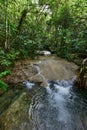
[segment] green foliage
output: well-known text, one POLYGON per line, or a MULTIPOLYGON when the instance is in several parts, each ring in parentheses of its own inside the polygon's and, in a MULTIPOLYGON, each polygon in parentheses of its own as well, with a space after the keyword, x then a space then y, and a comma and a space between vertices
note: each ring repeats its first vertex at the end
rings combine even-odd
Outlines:
POLYGON ((86 87, 87 77, 87 58, 83 60, 81 65, 79 69, 78 82, 80 87, 86 87))
POLYGON ((27 53, 28 51, 28 55, 26 56, 34 57, 36 53, 37 47, 38 45, 36 41, 30 40, 28 40, 24 42, 25 50, 27 53))
POLYGON ((11 72, 10 70, 6 70, 6 71, 0 73, 0 78, 1 78, 12 73, 11 72))
POLYGON ((7 53, 3 50, 1 50, 0 55, 0 60, 1 58, 0 63, 0 70, 3 71, 6 69, 6 70, 10 68, 8 67, 11 67, 14 63, 15 60, 18 59, 19 53, 20 52, 12 50, 8 53, 7 53))
POLYGON ((71 15, 70 8, 69 6, 68 3, 65 3, 65 4, 59 7, 58 11, 57 11, 56 16, 54 16, 54 21, 56 26, 57 25, 59 27, 59 26, 62 27, 63 29, 66 29, 70 27, 73 21, 73 19, 71 15), (57 16, 57 17, 56 17, 57 16))
MULTIPOLYGON (((4 91, 6 91, 8 87, 8 85, 4 82, 1 80, 0 81, 0 88, 4 91)), ((0 78, 2 78, 6 76, 7 75, 11 74, 11 71, 9 70, 7 70, 0 73, 0 78)))
POLYGON ((14 62, 16 60, 20 58, 35 57, 37 54, 37 50, 50 50, 51 52, 56 54, 61 57, 69 59, 73 58, 69 55, 72 55, 74 52, 77 56, 77 54, 86 54, 87 52, 87 4, 86 0, 64 1, 66 0, 43 0, 35 1, 29 0, 31 1, 25 0, 17 0, 13 1, 7 0, 1 0, 0 3, 0 10, 1 14, 0 21, 0 47, 1 45, 0 52, 0 69, 1 71, 9 68, 14 62), (7 44, 7 50, 6 47, 6 42, 7 44))
POLYGON ((8 86, 8 85, 1 80, 0 81, 0 88, 4 91, 6 91, 8 86))

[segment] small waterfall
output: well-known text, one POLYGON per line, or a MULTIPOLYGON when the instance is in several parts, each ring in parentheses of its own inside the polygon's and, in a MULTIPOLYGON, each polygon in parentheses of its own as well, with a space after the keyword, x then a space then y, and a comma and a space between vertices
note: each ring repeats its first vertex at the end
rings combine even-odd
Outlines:
MULTIPOLYGON (((44 88, 41 87, 37 92, 36 95, 33 96, 31 106, 30 104, 29 113, 29 130, 86 130, 87 128, 87 121, 84 120, 87 120, 87 101, 86 99, 82 97, 82 95, 77 92, 74 91, 73 87, 74 79, 70 79, 72 80, 66 80, 58 81, 60 80, 54 81, 50 81, 48 82, 48 86, 44 88)), ((31 86, 33 85, 35 84, 31 84, 31 86)))
POLYGON ((70 90, 72 86, 72 82, 71 81, 67 81, 63 80, 64 81, 58 81, 53 84, 50 84, 46 89, 46 90, 50 96, 50 101, 49 101, 52 107, 54 107, 58 109, 58 113, 60 114, 57 115, 58 121, 62 122, 61 121, 65 123, 65 125, 70 117, 69 113, 66 107, 66 98, 70 96, 69 93, 70 95, 70 90))

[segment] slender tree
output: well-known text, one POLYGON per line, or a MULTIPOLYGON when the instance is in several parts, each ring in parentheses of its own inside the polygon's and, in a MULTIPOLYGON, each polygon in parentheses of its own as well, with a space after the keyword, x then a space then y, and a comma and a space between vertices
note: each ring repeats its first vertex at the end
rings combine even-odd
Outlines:
POLYGON ((5 30, 6 28, 5 33, 5 49, 7 52, 9 48, 8 47, 8 43, 9 45, 8 40, 8 0, 5 0, 5 30))

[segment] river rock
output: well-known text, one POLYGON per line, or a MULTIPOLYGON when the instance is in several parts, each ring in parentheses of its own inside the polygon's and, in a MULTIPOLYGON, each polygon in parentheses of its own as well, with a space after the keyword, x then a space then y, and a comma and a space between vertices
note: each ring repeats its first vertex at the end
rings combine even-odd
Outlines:
POLYGON ((75 71, 77 70, 77 66, 73 63, 70 63, 64 60, 50 59, 48 60, 43 60, 39 65, 41 72, 42 76, 43 74, 45 78, 49 80, 68 80, 74 77, 75 75, 75 71))
POLYGON ((29 115, 28 117, 29 101, 30 103, 28 96, 27 98, 27 94, 24 92, 23 92, 18 99, 13 102, 5 112, 1 115, 0 116, 0 130, 28 130, 27 126, 29 119, 28 120, 29 115))
POLYGON ((67 61, 54 56, 43 56, 38 59, 36 60, 29 60, 27 61, 25 60, 20 63, 19 61, 19 65, 17 62, 16 64, 11 75, 6 77, 5 82, 10 83, 18 83, 22 82, 21 83, 27 80, 30 81, 37 82, 41 82, 42 86, 47 86, 47 80, 67 80, 72 78, 76 75, 75 73, 78 67, 73 63, 67 61))
POLYGON ((39 50, 38 52, 37 50, 37 54, 42 55, 51 55, 51 52, 49 51, 44 50, 42 51, 39 50))

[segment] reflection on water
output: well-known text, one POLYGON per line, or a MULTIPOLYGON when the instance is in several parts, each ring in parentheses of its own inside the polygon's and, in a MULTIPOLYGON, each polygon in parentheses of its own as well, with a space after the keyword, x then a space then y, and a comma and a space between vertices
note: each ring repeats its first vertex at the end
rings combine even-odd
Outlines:
POLYGON ((49 84, 47 88, 43 88, 39 89, 36 95, 32 98, 32 102, 30 106, 29 113, 29 120, 30 118, 29 126, 29 130, 87 130, 87 97, 84 98, 84 92, 82 93, 78 92, 75 90, 73 90, 73 81, 71 80, 69 81, 63 81, 49 82, 49 84))

